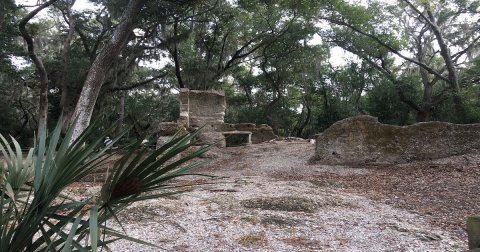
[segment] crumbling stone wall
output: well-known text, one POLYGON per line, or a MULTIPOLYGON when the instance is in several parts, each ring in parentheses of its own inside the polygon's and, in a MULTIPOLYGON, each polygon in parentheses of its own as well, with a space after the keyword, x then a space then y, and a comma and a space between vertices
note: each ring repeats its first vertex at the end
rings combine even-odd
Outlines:
POLYGON ((224 119, 226 106, 225 95, 224 91, 207 90, 209 91, 191 90, 185 88, 180 90, 179 96, 180 104, 180 117, 177 123, 163 123, 160 127, 160 132, 157 145, 159 145, 170 138, 164 136, 171 136, 173 134, 171 129, 175 127, 178 129, 182 128, 191 130, 196 128, 203 127, 199 137, 199 144, 211 144, 217 142, 220 147, 226 146, 225 140, 225 136, 221 133, 231 131, 247 131, 252 132, 251 139, 253 144, 271 140, 277 137, 270 126, 264 124, 257 126, 251 123, 231 124, 225 124, 224 119))
POLYGON ((316 147, 314 159, 319 163, 326 164, 381 164, 402 163, 417 160, 427 160, 468 153, 480 150, 480 124, 461 125, 442 122, 426 122, 403 127, 383 124, 379 123, 377 118, 369 116, 358 116, 339 121, 316 137, 316 147))
POLYGON ((242 123, 238 124, 222 124, 218 130, 223 132, 234 131, 248 131, 252 132, 251 140, 252 144, 256 144, 272 140, 277 138, 277 137, 274 133, 272 128, 266 124, 256 125, 252 123, 242 123))
POLYGON ((224 119, 226 106, 225 95, 224 91, 218 91, 212 90, 204 91, 184 89, 180 89, 180 100, 181 104, 180 109, 181 121, 184 122, 186 127, 200 127, 206 125, 216 125, 224 123, 224 119))
POLYGON ((215 130, 217 126, 224 123, 225 110, 226 108, 225 93, 222 91, 209 90, 205 91, 184 89, 180 89, 180 100, 181 104, 180 109, 180 116, 179 123, 188 129, 203 127, 203 128, 199 136, 199 144, 211 144, 217 142, 220 147, 225 147, 225 140, 223 135, 215 130))

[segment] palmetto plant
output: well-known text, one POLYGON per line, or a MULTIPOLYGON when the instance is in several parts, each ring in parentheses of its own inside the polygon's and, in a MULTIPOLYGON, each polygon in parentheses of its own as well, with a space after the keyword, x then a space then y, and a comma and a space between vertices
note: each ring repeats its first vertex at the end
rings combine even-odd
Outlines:
POLYGON ((78 201, 62 195, 62 191, 71 184, 78 181, 97 167, 112 154, 105 153, 119 137, 115 138, 110 146, 104 146, 103 141, 105 135, 94 135, 93 127, 87 128, 77 140, 70 144, 73 127, 66 132, 65 136, 61 137, 61 119, 57 126, 48 136, 45 132, 41 132, 38 141, 25 157, 18 143, 13 137, 10 145, 7 139, 0 135, 0 150, 3 155, 0 194, 0 251, 95 251, 100 247, 119 239, 129 239, 136 242, 143 242, 127 236, 122 232, 114 230, 105 225, 107 220, 112 218, 118 221, 116 214, 127 206, 135 202, 179 192, 182 187, 171 183, 172 179, 188 174, 205 163, 194 163, 192 159, 208 151, 209 147, 203 148, 193 152, 184 153, 194 142, 197 132, 184 135, 177 135, 160 148, 152 152, 141 146, 140 142, 131 145, 121 158, 117 161, 102 187, 100 195, 83 201, 78 201), (176 156, 185 153, 180 158, 176 156))

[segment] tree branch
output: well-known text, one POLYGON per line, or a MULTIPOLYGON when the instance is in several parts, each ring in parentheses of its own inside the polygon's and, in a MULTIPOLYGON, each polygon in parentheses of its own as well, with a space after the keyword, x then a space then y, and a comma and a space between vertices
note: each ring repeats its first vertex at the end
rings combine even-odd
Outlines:
POLYGON ((140 82, 128 85, 128 86, 117 87, 113 87, 109 89, 109 92, 120 91, 125 91, 140 87, 148 84, 156 80, 164 77, 167 76, 167 73, 163 73, 159 75, 158 75, 140 82))
POLYGON ((39 110, 39 114, 38 135, 46 129, 46 123, 48 111, 48 75, 44 65, 41 59, 36 55, 35 51, 34 42, 32 36, 27 32, 26 27, 27 23, 42 10, 48 7, 58 0, 51 0, 44 3, 21 19, 19 23, 19 30, 22 36, 27 44, 28 54, 35 66, 39 74, 40 78, 40 91, 39 110))
POLYGON ((421 67, 428 71, 430 73, 449 83, 450 83, 450 80, 439 73, 427 65, 412 58, 407 57, 400 53, 400 52, 377 37, 371 34, 362 31, 354 26, 343 21, 337 20, 331 18, 327 18, 323 17, 322 19, 338 25, 344 26, 349 28, 356 32, 373 40, 380 45, 384 47, 390 51, 391 52, 403 59, 421 67))

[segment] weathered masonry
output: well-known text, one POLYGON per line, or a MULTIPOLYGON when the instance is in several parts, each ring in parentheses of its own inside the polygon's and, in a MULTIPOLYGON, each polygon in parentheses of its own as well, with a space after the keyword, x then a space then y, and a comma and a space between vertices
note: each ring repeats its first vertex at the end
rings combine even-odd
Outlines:
POLYGON ((267 125, 256 125, 251 123, 231 124, 225 124, 224 121, 226 107, 225 94, 223 91, 219 91, 211 90, 205 91, 184 89, 180 89, 179 97, 180 103, 180 119, 175 123, 169 122, 160 124, 158 145, 162 143, 177 130, 182 129, 191 130, 203 127, 199 139, 199 144, 208 144, 217 143, 220 147, 244 144, 253 144, 271 140, 277 138, 271 127, 267 125))
POLYGON ((315 159, 317 163, 326 164, 380 164, 403 163, 415 160, 426 160, 446 157, 454 155, 466 154, 480 150, 480 124, 467 124, 463 125, 441 122, 425 122, 403 127, 391 125, 382 124, 374 117, 363 115, 342 120, 337 122, 316 137, 315 159))

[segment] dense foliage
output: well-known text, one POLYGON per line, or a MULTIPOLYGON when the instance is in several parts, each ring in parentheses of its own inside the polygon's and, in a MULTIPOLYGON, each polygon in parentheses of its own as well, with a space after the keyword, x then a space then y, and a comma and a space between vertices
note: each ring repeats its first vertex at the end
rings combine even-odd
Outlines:
MULTIPOLYGON (((224 89, 227 94, 226 122, 244 122, 267 123, 280 135, 310 137, 342 118, 360 114, 376 115, 382 122, 401 125, 430 120, 439 120, 460 123, 480 122, 479 53, 480 28, 477 21, 480 17, 479 2, 472 0, 387 1, 371 0, 361 2, 341 0, 312 1, 202 0, 169 1, 165 0, 89 1, 98 7, 84 10, 73 0, 33 1, 47 5, 26 24, 27 32, 34 40, 35 54, 42 60, 48 79, 48 120, 50 127, 63 112, 66 129, 74 112, 83 109, 78 101, 91 73, 105 66, 106 72, 101 76, 98 96, 87 100, 94 108, 92 116, 108 125, 116 123, 119 131, 127 126, 133 126, 131 138, 138 138, 146 131, 154 133, 157 122, 175 120, 178 116, 178 105, 175 101, 176 90, 186 87, 193 89, 224 89), (126 20, 122 13, 137 2, 141 7, 120 51, 108 65, 99 65, 97 61, 126 20)), ((0 8, 0 133, 15 135, 22 142, 29 142, 40 121, 41 70, 28 55, 18 29, 20 21, 36 8, 21 6, 10 0, 0 8)))

